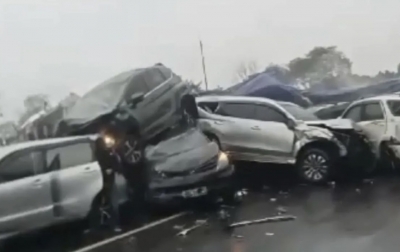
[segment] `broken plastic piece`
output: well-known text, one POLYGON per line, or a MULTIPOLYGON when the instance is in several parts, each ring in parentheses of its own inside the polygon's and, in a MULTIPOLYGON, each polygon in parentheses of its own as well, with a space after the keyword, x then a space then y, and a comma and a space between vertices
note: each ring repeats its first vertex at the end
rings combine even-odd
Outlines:
POLYGON ((173 229, 178 230, 183 230, 184 229, 184 225, 175 225, 173 228, 173 229))
POLYGON ((284 213, 287 213, 287 209, 281 206, 277 208, 278 214, 280 215, 284 213))
POLYGON ((276 202, 277 199, 275 198, 271 198, 270 201, 272 202, 276 202))
POLYGON ((273 233, 268 233, 268 232, 264 234, 267 236, 273 236, 275 234, 273 233))
POLYGON ((207 222, 207 220, 198 220, 195 225, 189 228, 183 230, 177 234, 177 236, 186 237, 188 233, 206 224, 207 222))
POLYGON ((296 218, 295 216, 287 215, 285 216, 281 216, 269 217, 261 219, 245 221, 234 223, 229 226, 230 228, 244 226, 248 225, 265 223, 276 222, 286 221, 295 220, 296 218))

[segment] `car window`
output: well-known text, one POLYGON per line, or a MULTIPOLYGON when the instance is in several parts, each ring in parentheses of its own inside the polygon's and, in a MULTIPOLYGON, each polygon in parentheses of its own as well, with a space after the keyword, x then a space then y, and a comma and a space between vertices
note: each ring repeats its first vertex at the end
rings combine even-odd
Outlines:
POLYGON ((361 108, 360 104, 349 109, 343 117, 344 118, 350 119, 355 122, 357 122, 361 121, 361 110, 362 106, 361 108))
POLYGON ((303 108, 295 104, 287 103, 279 103, 283 108, 284 109, 296 119, 298 120, 309 121, 319 120, 319 118, 313 113, 309 110, 303 108))
POLYGON ((146 94, 149 90, 148 86, 147 86, 144 74, 138 74, 138 75, 134 77, 131 81, 131 82, 127 87, 124 93, 124 98, 125 100, 129 100, 131 98, 133 94, 140 93, 146 94))
POLYGON ((1 163, 0 170, 0 183, 4 183, 28 177, 38 174, 42 173, 43 169, 43 160, 41 152, 36 151, 32 151, 27 153, 19 154, 9 157, 8 159, 1 163))
POLYGON ((47 170, 51 171, 73 167, 90 163, 94 161, 92 149, 89 143, 78 143, 76 144, 71 144, 66 146, 54 148, 54 149, 47 150, 46 156, 47 170))
POLYGON ((168 79, 164 77, 162 73, 159 69, 155 69, 151 71, 148 71, 145 76, 145 80, 149 90, 153 90, 154 89, 167 80, 168 79))
POLYGON ((384 117, 381 105, 378 103, 372 103, 370 104, 366 104, 364 108, 364 113, 361 119, 364 121, 380 120, 384 119, 384 117))
POLYGON ((400 100, 390 100, 392 101, 388 101, 387 104, 392 114, 392 115, 397 117, 400 116, 400 100))
POLYGON ((218 102, 199 102, 198 105, 200 107, 207 111, 207 112, 212 113, 217 109, 219 105, 218 102))
POLYGON ((255 106, 251 104, 239 103, 224 103, 219 107, 215 113, 220 115, 233 117, 245 119, 255 119, 255 106))
POLYGON ((285 123, 286 121, 286 117, 281 113, 275 109, 265 106, 257 105, 255 108, 255 119, 258 120, 265 121, 276 122, 285 123))

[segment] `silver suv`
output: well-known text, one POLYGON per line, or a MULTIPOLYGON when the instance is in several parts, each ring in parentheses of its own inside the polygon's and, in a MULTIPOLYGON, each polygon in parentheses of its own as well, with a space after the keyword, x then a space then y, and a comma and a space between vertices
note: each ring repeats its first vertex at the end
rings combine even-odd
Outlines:
POLYGON ((337 138, 332 131, 327 128, 313 126, 309 125, 332 124, 328 122, 323 123, 317 122, 318 118, 310 112, 294 104, 285 102, 277 102, 269 99, 263 98, 232 96, 210 96, 206 97, 197 97, 196 102, 199 108, 199 125, 206 135, 217 142, 222 150, 228 153, 231 158, 235 160, 253 161, 265 163, 288 164, 295 164, 300 177, 309 182, 319 182, 326 181, 332 174, 335 163, 339 158, 347 156, 347 149, 344 143, 337 138))
MULTIPOLYGON (((0 147, 0 240, 28 231, 66 222, 83 219, 91 213, 96 213, 99 193, 103 187, 102 173, 93 153, 93 142, 96 136, 82 136, 78 137, 59 138, 46 140, 40 140, 0 147)), ((117 183, 120 194, 120 203, 126 202, 127 198, 125 182, 120 175, 117 179, 117 183)))

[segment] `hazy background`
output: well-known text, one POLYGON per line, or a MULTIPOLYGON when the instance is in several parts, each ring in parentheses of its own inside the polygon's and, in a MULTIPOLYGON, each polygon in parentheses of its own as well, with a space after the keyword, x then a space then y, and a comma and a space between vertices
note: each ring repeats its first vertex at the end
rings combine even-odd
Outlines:
POLYGON ((61 100, 70 90, 81 94, 100 82, 123 70, 162 62, 182 76, 198 81, 202 80, 201 58, 199 52, 199 37, 203 41, 210 86, 231 86, 236 66, 242 61, 255 60, 261 65, 272 63, 283 64, 306 53, 314 47, 336 45, 353 61, 353 73, 366 74, 375 74, 380 70, 394 70, 400 61, 400 0, 300 0, 245 0, 98 0, 9 0, 0 0, 0 103, 6 118, 14 119, 18 111, 22 111, 23 99, 31 93, 47 93, 53 101, 61 100))

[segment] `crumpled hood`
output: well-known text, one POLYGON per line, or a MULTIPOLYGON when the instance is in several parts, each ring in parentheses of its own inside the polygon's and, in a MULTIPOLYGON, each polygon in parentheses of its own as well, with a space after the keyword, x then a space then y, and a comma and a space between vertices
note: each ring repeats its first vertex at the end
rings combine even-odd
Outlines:
POLYGON ((333 129, 343 129, 341 130, 350 129, 354 129, 354 124, 351 120, 338 118, 338 119, 323 120, 315 121, 307 121, 304 123, 310 126, 322 126, 333 129))
POLYGON ((151 146, 146 149, 146 158, 154 170, 161 172, 183 172, 194 169, 198 167, 219 154, 219 147, 213 142, 209 142, 205 135, 197 128, 192 128, 182 133, 167 139, 154 146, 151 146))

